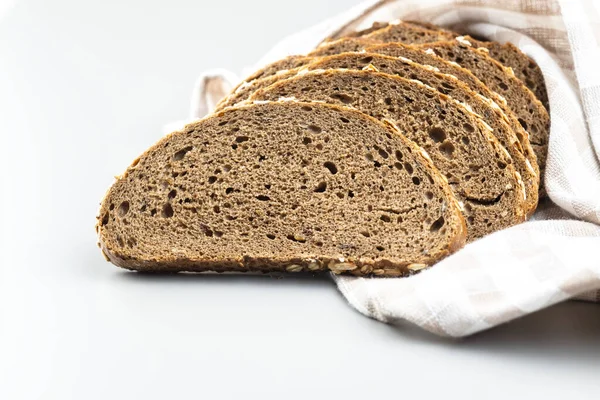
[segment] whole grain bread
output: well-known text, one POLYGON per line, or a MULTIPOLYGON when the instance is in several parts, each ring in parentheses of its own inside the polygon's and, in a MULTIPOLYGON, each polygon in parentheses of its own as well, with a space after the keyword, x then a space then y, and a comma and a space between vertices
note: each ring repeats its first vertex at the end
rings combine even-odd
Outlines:
MULTIPOLYGON (((467 105, 487 123, 492 129, 493 134, 507 150, 517 171, 521 176, 525 185, 527 214, 531 215, 536 209, 538 201, 539 179, 539 170, 533 151, 527 139, 526 143, 527 153, 523 148, 518 137, 510 126, 506 116, 496 103, 476 93, 454 76, 440 73, 438 69, 430 66, 421 65, 403 57, 397 58, 371 53, 346 53, 317 59, 305 68, 314 70, 341 69, 351 69, 355 70, 368 69, 374 69, 380 72, 420 81, 462 103, 467 105)), ((283 75, 280 79, 284 79, 283 75)))
POLYGON ((487 52, 473 47, 465 40, 448 41, 431 43, 416 46, 426 50, 431 49, 439 56, 447 60, 455 62, 461 66, 468 69, 478 78, 492 90, 505 98, 508 106, 513 112, 522 126, 529 134, 529 139, 536 154, 538 163, 543 176, 550 126, 550 121, 548 113, 542 104, 530 90, 513 74, 512 69, 505 67, 497 61, 490 57, 487 52))
POLYGON ((248 86, 258 79, 274 75, 283 71, 296 68, 304 65, 310 62, 313 59, 310 57, 293 55, 274 62, 253 73, 236 86, 229 95, 225 97, 216 105, 215 110, 220 110, 224 108, 235 104, 246 98, 245 95, 248 90, 248 86))
POLYGON ((484 97, 492 100, 501 108, 508 120, 510 126, 519 140, 524 154, 538 172, 539 168, 534 164, 538 163, 536 155, 540 153, 534 151, 529 139, 529 135, 519 122, 515 114, 508 105, 505 98, 490 89, 468 69, 462 67, 455 62, 446 60, 436 55, 433 50, 424 51, 414 46, 397 43, 384 44, 367 47, 365 51, 387 55, 393 57, 399 57, 428 66, 434 67, 442 73, 454 76, 475 92, 484 97))
POLYGON ((101 249, 110 261, 124 268, 143 271, 263 271, 329 271, 359 275, 401 276, 425 268, 461 247, 465 239, 465 225, 458 204, 446 182, 420 149, 387 123, 382 123, 355 110, 326 104, 291 102, 268 102, 228 109, 191 124, 161 140, 139 157, 113 185, 102 202, 97 225, 101 249))
MULTIPOLYGON (((526 203, 524 186, 519 174, 510 162, 510 156, 493 135, 490 128, 472 112, 455 100, 418 81, 373 71, 339 70, 317 70, 279 81, 268 88, 259 90, 249 100, 276 100, 282 98, 296 98, 303 101, 311 100, 351 106, 376 118, 392 120, 404 134, 427 152, 435 165, 449 182, 456 196, 464 205, 469 241, 524 221, 526 203)), ((393 158, 386 150, 380 153, 384 159, 393 158)), ((402 157, 398 157, 397 168, 404 169, 402 157)))

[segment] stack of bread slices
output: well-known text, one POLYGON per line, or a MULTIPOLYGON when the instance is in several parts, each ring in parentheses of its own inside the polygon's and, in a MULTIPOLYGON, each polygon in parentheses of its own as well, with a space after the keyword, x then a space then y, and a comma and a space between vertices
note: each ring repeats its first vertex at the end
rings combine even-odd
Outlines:
POLYGON ((214 113, 165 137, 141 155, 111 187, 101 205, 97 226, 101 251, 112 263, 128 269, 148 271, 247 271, 276 272, 327 271, 364 276, 404 277, 428 267, 478 238, 525 221, 535 210, 540 196, 549 132, 548 100, 543 76, 537 64, 513 45, 482 41, 429 24, 414 22, 375 23, 372 28, 327 40, 309 54, 291 56, 271 64, 249 76, 221 101, 214 113))

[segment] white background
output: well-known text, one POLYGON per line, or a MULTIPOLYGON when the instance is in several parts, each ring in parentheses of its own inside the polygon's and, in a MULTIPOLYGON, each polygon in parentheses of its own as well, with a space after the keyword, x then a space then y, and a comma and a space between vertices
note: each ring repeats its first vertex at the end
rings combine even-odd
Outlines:
POLYGON ((249 1, 153 0, 19 0, 0 3, 0 170, 2 174, 0 204, 0 399, 239 399, 371 398, 500 399, 598 399, 600 395, 600 307, 586 303, 567 303, 461 341, 442 340, 406 325, 392 327, 367 319, 348 307, 328 278, 275 278, 252 276, 150 276, 124 272, 105 262, 96 246, 94 226, 98 204, 110 183, 136 156, 161 136, 164 123, 186 118, 191 89, 198 74, 206 68, 223 67, 239 72, 285 35, 311 25, 352 5, 358 0, 249 1))

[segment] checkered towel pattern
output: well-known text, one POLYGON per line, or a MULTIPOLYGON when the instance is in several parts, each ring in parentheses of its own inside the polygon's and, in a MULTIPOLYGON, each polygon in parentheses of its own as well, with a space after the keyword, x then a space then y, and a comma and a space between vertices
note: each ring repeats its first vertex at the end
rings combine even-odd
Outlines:
MULTIPOLYGON (((551 132, 545 182, 550 200, 543 201, 533 218, 526 223, 498 232, 473 243, 424 272, 405 279, 378 279, 334 276, 337 286, 351 305, 365 315, 387 323, 408 321, 438 335, 460 337, 475 333, 571 298, 600 302, 600 117, 600 16, 600 1, 589 0, 385 0, 365 2, 346 12, 309 29, 285 38, 247 72, 287 55, 306 53, 327 37, 370 26, 373 22, 399 19, 427 21, 497 41, 514 43, 539 64, 545 76, 551 111, 551 132)), ((235 82, 230 73, 212 71, 201 76, 193 93, 191 118, 201 118, 235 82)))

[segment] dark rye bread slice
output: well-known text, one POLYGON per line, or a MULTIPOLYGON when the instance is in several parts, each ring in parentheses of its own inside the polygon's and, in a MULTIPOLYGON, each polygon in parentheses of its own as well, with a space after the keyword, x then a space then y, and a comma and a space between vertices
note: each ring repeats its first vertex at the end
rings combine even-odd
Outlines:
POLYGON ((377 42, 359 38, 343 38, 334 41, 324 42, 313 51, 307 54, 310 56, 314 57, 319 56, 326 56, 349 52, 358 52, 364 50, 366 47, 378 44, 377 42))
MULTIPOLYGON (((297 98, 303 101, 311 100, 351 106, 374 117, 393 121, 405 135, 429 154, 434 164, 447 179, 458 199, 462 202, 467 219, 468 241, 473 240, 495 231, 525 221, 525 203, 523 182, 509 160, 509 156, 485 124, 473 113, 456 101, 417 81, 372 71, 334 70, 317 70, 278 82, 255 93, 249 100, 276 100, 282 98, 297 98)), ((384 160, 395 158, 388 151, 381 154, 384 160)), ((402 157, 397 157, 397 168, 404 169, 402 157)), ((381 162, 378 158, 375 162, 376 167, 381 162)))
POLYGON ((226 107, 231 106, 245 99, 248 88, 255 80, 274 75, 280 72, 299 67, 309 63, 312 59, 311 57, 301 56, 294 55, 296 56, 290 56, 272 63, 255 72, 235 87, 229 95, 224 98, 215 106, 215 112, 226 107))
POLYGON ((361 70, 366 68, 378 70, 380 72, 420 81, 446 95, 467 105, 491 127, 494 135, 508 152, 517 171, 521 176, 525 186, 527 215, 531 215, 535 211, 538 201, 539 179, 539 171, 532 148, 528 147, 528 153, 533 159, 528 159, 515 133, 508 124, 508 120, 497 104, 471 90, 454 76, 440 73, 436 68, 415 63, 405 58, 397 58, 371 53, 346 53, 339 55, 321 58, 308 65, 307 69, 346 69, 361 70))
POLYGON ((397 22, 396 23, 392 22, 388 26, 359 37, 369 40, 381 42, 385 43, 392 42, 413 44, 418 43, 423 43, 450 40, 454 39, 455 35, 443 31, 426 29, 415 25, 411 23, 397 22))
POLYGON ((519 139, 525 155, 530 161, 538 172, 537 160, 529 140, 529 135, 523 128, 515 115, 508 106, 505 99, 491 90, 469 70, 460 66, 456 62, 448 61, 436 55, 433 50, 424 51, 413 46, 396 43, 387 43, 389 44, 376 45, 366 48, 366 51, 376 53, 387 55, 394 57, 401 57, 406 58, 418 63, 435 67, 442 73, 452 75, 456 77, 465 84, 473 91, 485 97, 494 101, 502 110, 508 119, 509 124, 519 139))
POLYGON ((214 114, 164 138, 139 157, 111 187, 101 205, 97 227, 102 250, 110 261, 121 267, 143 271, 283 271, 294 272, 327 270, 358 275, 402 276, 429 266, 464 245, 466 227, 456 201, 449 187, 421 150, 390 125, 382 123, 354 110, 338 106, 292 102, 275 102, 232 108, 214 114))
POLYGON ((511 43, 506 43, 502 44, 497 42, 481 41, 475 39, 469 36, 465 36, 464 39, 471 43, 475 47, 486 49, 491 57, 507 67, 511 67, 515 75, 518 78, 531 90, 542 103, 547 110, 549 110, 549 103, 547 90, 543 74, 538 64, 524 53, 517 47, 511 43))
POLYGON ((478 78, 492 90, 505 98, 507 104, 523 127, 529 134, 529 139, 535 152, 542 175, 545 165, 550 125, 549 115, 543 105, 527 87, 513 74, 512 69, 507 68, 489 56, 486 51, 475 49, 466 40, 456 40, 452 41, 438 42, 416 46, 425 49, 431 49, 440 57, 457 63, 463 67, 468 69, 478 78))

